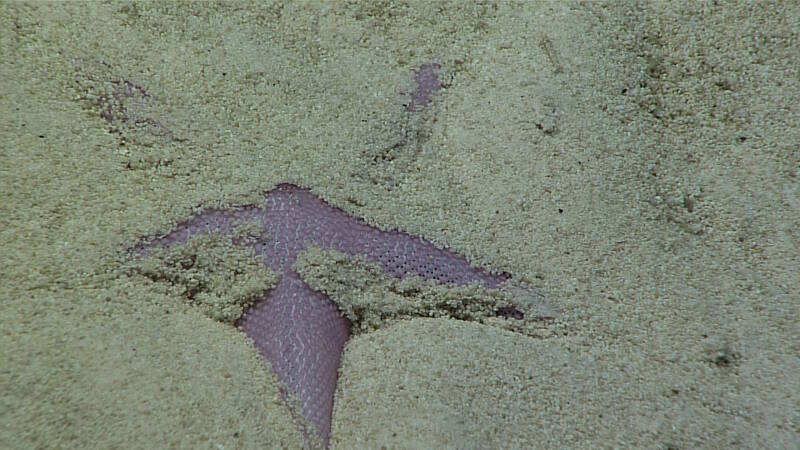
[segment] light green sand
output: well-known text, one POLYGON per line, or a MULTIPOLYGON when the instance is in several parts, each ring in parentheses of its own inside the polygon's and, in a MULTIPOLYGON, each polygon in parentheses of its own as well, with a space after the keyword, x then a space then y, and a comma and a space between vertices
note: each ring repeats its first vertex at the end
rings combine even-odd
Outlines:
POLYGON ((289 181, 308 186, 324 198, 373 223, 423 235, 467 254, 474 263, 510 272, 544 292, 563 314, 532 337, 486 324, 441 318, 404 320, 352 338, 344 356, 333 421, 331 448, 788 448, 800 438, 800 177, 800 73, 799 7, 747 6, 706 7, 690 1, 633 6, 572 5, 460 6, 461 2, 428 6, 366 2, 361 6, 231 6, 114 4, 28 6, 4 2, 0 7, 0 308, 0 448, 297 448, 303 441, 279 397, 277 382, 239 331, 208 316, 227 318, 236 311, 212 306, 246 299, 248 288, 224 299, 225 271, 213 274, 211 309, 187 302, 181 292, 124 271, 121 255, 140 236, 167 230, 199 207, 255 202, 274 182, 289 181), (447 87, 428 112, 409 121, 399 92, 413 89, 413 68, 430 61, 441 62, 447 87))

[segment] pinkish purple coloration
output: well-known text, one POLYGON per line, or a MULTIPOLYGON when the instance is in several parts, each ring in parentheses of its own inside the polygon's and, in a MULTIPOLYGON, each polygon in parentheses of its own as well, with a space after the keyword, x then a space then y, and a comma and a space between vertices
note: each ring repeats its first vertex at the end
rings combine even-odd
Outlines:
POLYGON ((438 64, 432 63, 421 65, 415 74, 416 90, 411 93, 411 98, 410 103, 405 107, 409 112, 418 111, 426 107, 430 102, 432 97, 441 89, 442 85, 436 72, 442 67, 438 64))
MULTIPOLYGON (((344 346, 350 335, 350 322, 340 314, 336 305, 325 294, 313 290, 291 269, 298 255, 311 244, 353 255, 361 255, 380 264, 386 273, 398 277, 416 275, 442 283, 463 285, 475 282, 494 289, 510 277, 506 274, 493 274, 473 266, 462 256, 404 232, 381 230, 330 205, 309 191, 291 184, 282 184, 267 193, 267 206, 263 208, 250 205, 228 210, 209 209, 180 224, 170 233, 137 246, 136 251, 141 254, 153 247, 168 248, 188 241, 192 236, 214 232, 232 235, 236 226, 244 221, 256 223, 264 231, 261 236, 247 243, 235 240, 236 245, 250 245, 268 267, 282 276, 277 285, 265 294, 263 299, 248 309, 238 322, 239 327, 251 338, 262 355, 269 362, 279 378, 300 401, 303 414, 314 425, 317 436, 327 447, 339 362, 344 346)), ((500 316, 522 318, 523 312, 506 308, 496 313, 500 316)))

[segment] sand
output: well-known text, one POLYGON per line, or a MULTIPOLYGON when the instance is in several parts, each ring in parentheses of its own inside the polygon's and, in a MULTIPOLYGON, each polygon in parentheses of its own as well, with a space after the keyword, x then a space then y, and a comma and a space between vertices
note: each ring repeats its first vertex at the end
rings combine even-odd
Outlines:
POLYGON ((800 440, 800 149, 799 7, 764 3, 540 4, 493 5, 366 3, 360 5, 44 4, 4 3, 0 7, 0 319, 0 448, 298 448, 303 441, 280 398, 276 380, 241 333, 155 283, 127 275, 120 257, 139 237, 165 231, 198 208, 254 202, 276 182, 295 182, 371 223, 421 235, 464 253, 477 265, 508 271, 543 292, 562 314, 531 337, 482 323, 441 318, 404 320, 352 338, 343 357, 330 448, 787 448, 800 440), (439 62, 446 88, 424 114, 408 118, 402 93, 413 89, 413 68, 439 62))

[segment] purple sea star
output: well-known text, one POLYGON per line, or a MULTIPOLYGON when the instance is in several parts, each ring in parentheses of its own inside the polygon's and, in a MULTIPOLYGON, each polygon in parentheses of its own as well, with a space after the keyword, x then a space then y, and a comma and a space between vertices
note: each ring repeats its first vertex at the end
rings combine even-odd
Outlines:
MULTIPOLYGON (((191 237, 215 232, 231 236, 239 223, 255 223, 264 231, 259 238, 246 242, 234 239, 235 244, 250 245, 270 269, 281 275, 276 286, 267 292, 263 299, 247 309, 237 324, 271 365, 280 380, 287 386, 300 402, 303 415, 312 423, 323 446, 327 446, 330 431, 332 410, 340 357, 350 334, 350 324, 327 295, 310 288, 292 269, 298 254, 312 244, 325 249, 333 249, 349 255, 361 255, 380 264, 386 273, 400 278, 415 275, 442 283, 464 285, 475 282, 489 288, 496 288, 511 277, 504 273, 494 274, 472 266, 465 257, 438 247, 422 238, 400 231, 385 231, 371 226, 324 201, 307 190, 291 184, 281 184, 266 194, 267 203, 265 207, 250 205, 229 210, 209 209, 180 224, 170 233, 138 245, 135 250, 140 254, 154 247, 168 248, 188 242, 191 237)), ((525 314, 519 310, 504 308, 496 312, 500 316, 522 318, 525 314)))
MULTIPOLYGON (((243 222, 255 222, 262 232, 255 240, 232 238, 235 245, 249 245, 269 268, 280 275, 279 283, 244 312, 236 324, 254 343, 261 355, 269 362, 279 379, 300 403, 302 414, 315 428, 311 432, 301 423, 309 446, 319 443, 326 448, 330 434, 334 395, 341 355, 350 334, 351 325, 328 296, 309 287, 292 268, 298 254, 311 245, 356 256, 360 255, 380 264, 386 273, 399 278, 415 275, 442 283, 461 285, 478 283, 488 288, 496 288, 511 277, 504 273, 496 274, 471 266, 465 257, 438 247, 424 239, 401 231, 386 231, 370 226, 366 222, 330 205, 306 189, 290 184, 280 184, 266 194, 266 206, 247 205, 227 210, 208 209, 179 224, 168 234, 136 245, 135 253, 141 255, 156 247, 168 248, 188 242, 191 237, 214 232, 226 235, 235 235, 234 229, 243 222)), ((437 72, 439 64, 424 64, 415 74, 416 88, 405 108, 409 115, 425 108, 441 87, 437 72)), ((520 319, 526 317, 523 309, 505 306, 495 312, 500 317, 520 319)))

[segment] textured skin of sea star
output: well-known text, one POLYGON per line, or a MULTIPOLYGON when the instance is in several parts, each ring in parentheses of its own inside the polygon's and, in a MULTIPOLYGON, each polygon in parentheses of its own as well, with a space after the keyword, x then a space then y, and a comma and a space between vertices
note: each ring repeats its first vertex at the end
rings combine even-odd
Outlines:
MULTIPOLYGON (((260 238, 245 243, 234 240, 237 244, 251 246, 269 268, 281 275, 278 284, 244 313, 237 324, 272 367, 278 377, 291 391, 300 403, 303 415, 312 423, 321 444, 326 447, 330 432, 333 401, 341 354, 350 335, 350 324, 327 295, 311 289, 292 269, 298 254, 312 244, 325 249, 334 249, 346 254, 363 256, 380 264, 386 273, 400 278, 414 275, 444 283, 463 285, 475 282, 494 289, 510 277, 506 274, 494 274, 474 267, 462 256, 404 232, 381 230, 330 205, 309 191, 291 184, 280 184, 266 194, 266 207, 259 207, 250 205, 228 210, 208 209, 180 224, 168 234, 138 245, 136 249, 140 254, 154 247, 167 248, 187 242, 192 236, 216 232, 233 236, 235 227, 244 222, 256 223, 264 232, 260 238)), ((498 315, 521 318, 521 311, 498 311, 498 315)))

